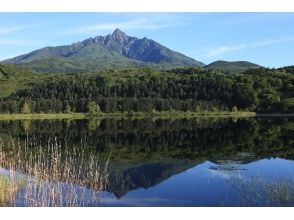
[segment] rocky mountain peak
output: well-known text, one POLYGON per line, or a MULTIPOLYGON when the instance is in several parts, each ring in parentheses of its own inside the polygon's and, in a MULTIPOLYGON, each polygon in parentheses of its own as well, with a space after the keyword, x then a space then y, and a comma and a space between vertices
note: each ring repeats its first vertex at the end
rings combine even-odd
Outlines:
POLYGON ((119 42, 123 42, 127 40, 128 38, 128 36, 123 32, 119 29, 118 28, 112 33, 111 37, 119 42))

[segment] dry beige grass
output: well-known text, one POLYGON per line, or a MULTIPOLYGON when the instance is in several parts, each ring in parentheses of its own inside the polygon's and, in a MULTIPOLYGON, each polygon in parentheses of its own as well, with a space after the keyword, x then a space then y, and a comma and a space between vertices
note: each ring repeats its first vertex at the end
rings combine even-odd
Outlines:
POLYGON ((1 177, 0 184, 3 184, 2 197, 0 197, 0 204, 10 206, 40 206, 44 207, 53 206, 87 206, 91 205, 95 206, 99 204, 99 193, 104 190, 108 182, 108 159, 102 168, 100 165, 98 155, 85 150, 86 148, 82 143, 78 146, 67 146, 55 140, 48 140, 47 145, 43 146, 38 143, 28 140, 16 143, 12 140, 12 145, 4 149, 3 143, 0 139, 0 167, 5 168, 9 173, 9 177, 1 177), (18 184, 20 176, 25 179, 25 184, 18 184))

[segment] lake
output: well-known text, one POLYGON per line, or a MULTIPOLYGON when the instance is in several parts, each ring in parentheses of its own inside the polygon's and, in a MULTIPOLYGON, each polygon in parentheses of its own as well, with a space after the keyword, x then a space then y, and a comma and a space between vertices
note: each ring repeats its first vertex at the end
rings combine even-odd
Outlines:
POLYGON ((219 118, 215 117, 207 118, 202 117, 194 119, 169 120, 141 119, 116 119, 9 121, 0 121, 0 176, 14 183, 13 199, 4 198, 2 204, 6 206, 294 206, 294 117, 219 118))

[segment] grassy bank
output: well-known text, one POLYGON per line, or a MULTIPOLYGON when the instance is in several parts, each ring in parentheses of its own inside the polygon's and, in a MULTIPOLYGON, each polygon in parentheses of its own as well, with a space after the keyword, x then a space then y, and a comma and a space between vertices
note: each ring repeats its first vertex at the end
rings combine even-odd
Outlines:
POLYGON ((252 117, 256 115, 254 112, 192 112, 170 111, 165 111, 161 112, 126 112, 104 113, 91 114, 85 113, 53 113, 43 114, 45 113, 40 114, 36 113, 32 114, 0 114, 0 120, 20 120, 33 119, 37 120, 46 119, 77 119, 94 118, 92 117, 99 118, 145 118, 149 117, 156 118, 163 118, 161 119, 170 118, 186 118, 201 117, 199 116, 206 117, 206 116, 213 117, 252 117))
POLYGON ((44 114, 46 113, 38 114, 40 113, 26 114, 0 114, 0 120, 27 120, 31 119, 38 120, 49 119, 47 120, 54 119, 79 119, 94 118, 92 117, 99 118, 148 118, 148 117, 165 119, 176 118, 182 118, 205 117, 252 117, 257 114, 253 112, 207 112, 173 111, 164 111, 160 112, 154 111, 156 112, 125 112, 105 113, 101 112, 96 114, 82 113, 52 113, 44 114))
POLYGON ((26 120, 33 119, 37 120, 48 119, 48 120, 53 119, 82 119, 86 117, 87 116, 83 113, 49 113, 47 114, 43 113, 41 114, 35 113, 33 114, 0 114, 0 120, 26 120))

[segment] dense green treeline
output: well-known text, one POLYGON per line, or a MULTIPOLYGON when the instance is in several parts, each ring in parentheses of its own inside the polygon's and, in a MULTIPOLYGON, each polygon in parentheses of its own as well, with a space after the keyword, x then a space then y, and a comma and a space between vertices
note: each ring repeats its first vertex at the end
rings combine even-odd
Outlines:
POLYGON ((107 70, 96 73, 64 75, 63 74, 46 76, 33 74, 34 80, 26 79, 26 83, 0 100, 0 113, 30 113, 35 112, 39 113, 77 112, 90 112, 89 106, 97 105, 99 110, 104 112, 149 111, 167 111, 171 110, 184 111, 253 111, 267 113, 294 113, 294 77, 291 66, 284 69, 256 69, 248 70, 240 74, 230 74, 215 70, 210 70, 203 68, 193 68, 177 69, 166 71, 157 71, 145 68, 137 69, 107 70))

